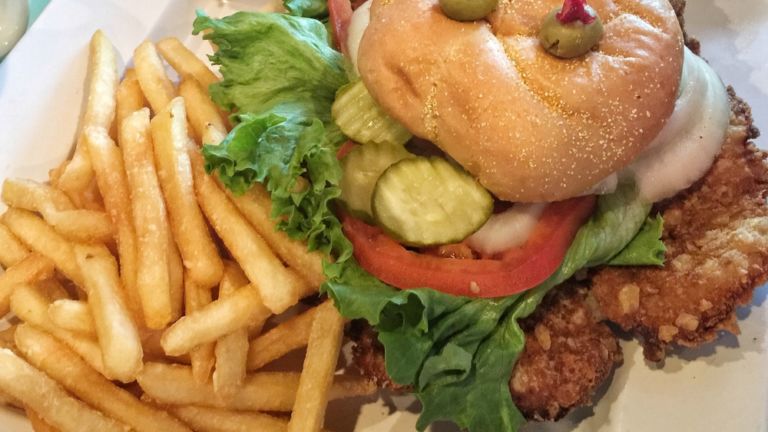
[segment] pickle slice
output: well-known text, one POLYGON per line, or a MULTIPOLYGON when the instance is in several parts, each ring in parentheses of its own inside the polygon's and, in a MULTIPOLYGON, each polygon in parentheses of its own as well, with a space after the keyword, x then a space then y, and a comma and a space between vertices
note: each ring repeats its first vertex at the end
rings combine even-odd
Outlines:
POLYGON ((441 158, 429 158, 418 157, 403 160, 389 167, 381 176, 375 186, 372 198, 372 207, 374 218, 381 227, 400 242, 412 246, 427 246, 460 242, 480 228, 492 214, 493 206, 493 197, 475 179, 464 171, 441 158))
POLYGON ((377 143, 385 143, 397 145, 403 145, 412 137, 411 133, 399 123, 384 112, 369 93, 362 81, 358 80, 341 88, 337 93, 336 98, 332 106, 332 115, 336 123, 344 134, 352 140, 362 144, 377 143))
POLYGON ((341 162, 342 167, 341 194, 340 198, 349 212, 355 216, 368 222, 372 222, 371 199, 376 182, 384 171, 393 164, 406 158, 414 156, 401 146, 389 144, 372 144, 356 146, 341 162))

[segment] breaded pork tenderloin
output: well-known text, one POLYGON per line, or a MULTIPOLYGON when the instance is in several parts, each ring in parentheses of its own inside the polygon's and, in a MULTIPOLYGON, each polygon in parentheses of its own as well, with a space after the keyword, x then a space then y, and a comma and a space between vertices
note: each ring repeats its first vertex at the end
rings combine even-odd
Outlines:
POLYGON ((526 346, 513 371, 510 386, 513 399, 517 407, 531 420, 556 420, 566 415, 571 409, 591 404, 596 390, 608 379, 614 369, 622 360, 622 353, 616 337, 595 312, 594 300, 588 297, 588 290, 582 286, 567 284, 550 292, 542 304, 533 315, 520 323, 526 334, 526 346))
POLYGON ((668 346, 675 345, 693 347, 714 340, 720 330, 738 333, 735 309, 750 302, 755 289, 768 279, 768 167, 765 154, 749 142, 759 134, 753 126, 749 107, 730 90, 732 115, 728 135, 721 153, 707 175, 690 189, 656 206, 665 219, 663 241, 668 248, 665 267, 603 268, 593 276, 592 293, 606 317, 642 339, 646 358, 653 361, 663 361, 668 346))
MULTIPOLYGON (((593 313, 594 305, 589 302, 587 289, 581 286, 565 285, 553 290, 533 315, 520 323, 526 334, 526 347, 512 373, 510 388, 514 402, 527 418, 533 420, 557 420, 573 408, 590 404, 595 391, 610 375, 617 364, 621 362, 622 356, 617 339, 606 325, 599 322, 593 313)), ((356 322, 350 335, 355 343, 353 350, 354 362, 361 372, 382 387, 402 391, 411 390, 392 382, 386 373, 383 346, 378 342, 376 332, 364 322, 356 322)))

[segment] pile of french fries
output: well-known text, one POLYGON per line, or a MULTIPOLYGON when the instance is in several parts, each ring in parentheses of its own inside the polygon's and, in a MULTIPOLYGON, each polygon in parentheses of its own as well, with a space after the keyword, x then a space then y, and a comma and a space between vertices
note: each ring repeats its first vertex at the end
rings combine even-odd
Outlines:
POLYGON ((1 196, 8 209, 0 218, 0 312, 7 328, 0 332, 0 401, 24 409, 36 431, 261 431, 313 432, 322 430, 328 400, 371 393, 374 387, 364 379, 336 373, 345 322, 329 301, 302 311, 298 300, 316 293, 323 280, 322 256, 275 228, 269 195, 259 185, 243 196, 233 196, 205 171, 199 147, 203 143, 218 143, 228 133, 228 119, 209 98, 207 88, 219 78, 177 39, 143 43, 134 51, 133 64, 120 81, 114 47, 100 30, 91 39, 86 104, 73 157, 51 171, 48 183, 6 178, 1 196), (307 348, 302 371, 268 372, 258 370, 302 346, 307 348), (166 75, 165 61, 179 74, 178 86, 166 75), (266 321, 281 323, 263 331, 266 321))

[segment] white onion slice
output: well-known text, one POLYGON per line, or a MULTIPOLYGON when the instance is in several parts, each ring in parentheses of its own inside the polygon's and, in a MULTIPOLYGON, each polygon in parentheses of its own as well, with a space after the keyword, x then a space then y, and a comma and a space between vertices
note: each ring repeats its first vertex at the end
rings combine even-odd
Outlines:
POLYGON ((492 255, 514 247, 522 246, 527 240, 538 222, 539 217, 547 204, 516 204, 502 213, 492 215, 486 223, 478 231, 468 238, 468 243, 471 248, 483 254, 492 255))
POLYGON ((357 73, 359 74, 358 67, 357 68, 359 47, 364 33, 368 26, 370 21, 370 11, 372 0, 368 0, 360 6, 353 12, 349 25, 348 30, 347 47, 350 58, 357 73))

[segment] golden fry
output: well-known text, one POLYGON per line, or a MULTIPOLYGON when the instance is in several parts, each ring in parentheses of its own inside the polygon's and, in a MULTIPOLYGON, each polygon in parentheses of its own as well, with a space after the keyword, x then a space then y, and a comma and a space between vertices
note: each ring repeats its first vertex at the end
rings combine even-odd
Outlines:
MULTIPOLYGON (((195 346, 189 353, 193 377, 199 382, 204 383, 208 381, 211 376, 211 372, 215 364, 214 343, 210 342, 195 346)), ((191 278, 185 278, 185 310, 187 315, 191 315, 202 310, 212 302, 212 296, 210 290, 199 286, 193 282, 191 278)))
POLYGON ((50 186, 28 180, 6 179, 3 184, 2 195, 3 200, 8 206, 38 212, 58 232, 68 239, 83 242, 108 242, 114 238, 113 228, 108 215, 102 212, 80 209, 76 209, 66 194, 50 186))
POLYGON ((126 294, 128 306, 136 319, 143 318, 137 282, 137 244, 136 233, 133 221, 133 213, 126 173, 121 153, 108 134, 107 130, 102 128, 90 128, 85 130, 85 138, 93 165, 99 190, 104 199, 106 209, 116 229, 116 235, 121 277, 126 294))
POLYGON ((185 281, 184 266, 181 255, 175 242, 171 230, 168 230, 168 242, 170 246, 168 250, 168 261, 170 281, 170 291, 171 305, 172 321, 175 321, 183 315, 184 303, 184 283, 185 281))
POLYGON ((297 392, 296 399, 288 426, 288 432, 319 432, 324 424, 326 408, 332 384, 343 337, 344 319, 335 308, 333 302, 329 300, 317 307, 317 313, 313 322, 309 337, 309 341, 297 392))
POLYGON ((157 113, 151 124, 154 152, 161 186, 166 200, 171 221, 171 228, 189 276, 199 285, 204 288, 210 288, 219 283, 223 270, 223 265, 204 218, 195 198, 192 172, 188 152, 189 145, 184 98, 174 98, 166 108, 157 113))
POLYGON ((216 408, 191 406, 170 406, 166 408, 173 414, 188 424, 199 432, 286 432, 287 421, 264 413, 235 411, 216 408))
POLYGON ((85 246, 79 245, 75 247, 76 258, 84 278, 91 313, 95 325, 99 343, 101 347, 104 367, 110 377, 127 383, 133 381, 141 368, 143 353, 137 327, 131 316, 123 298, 123 291, 120 285, 117 262, 104 246, 85 246))
POLYGON ((82 334, 88 337, 96 338, 96 331, 93 319, 87 303, 83 301, 66 299, 61 299, 53 302, 48 309, 48 314, 52 322, 57 326, 73 332, 82 334))
POLYGON ((161 40, 157 44, 157 49, 165 60, 175 69, 179 76, 185 79, 192 77, 198 81, 206 89, 213 83, 218 82, 218 78, 208 67, 204 61, 199 58, 186 47, 176 38, 172 37, 161 40))
POLYGON ((251 323, 259 321, 264 316, 268 316, 269 312, 262 305, 258 292, 248 284, 233 294, 225 298, 220 298, 201 308, 190 313, 180 319, 164 332, 161 343, 167 355, 180 355, 189 352, 197 346, 213 342, 221 337, 238 329, 247 327, 251 323))
POLYGON ((302 293, 310 291, 306 283, 291 270, 285 267, 254 228, 248 223, 223 191, 219 187, 214 179, 205 173, 202 157, 197 151, 190 151, 195 181, 195 190, 201 206, 209 221, 230 252, 251 281, 258 289, 264 304, 275 314, 280 313, 297 303, 302 293))
POLYGON ((157 113, 164 109, 176 95, 176 90, 173 84, 167 76, 165 72, 164 66, 157 52, 155 45, 150 41, 145 41, 134 50, 134 61, 136 74, 143 93, 150 105, 153 112, 157 113))
POLYGON ((130 426, 137 432, 190 432, 190 429, 167 413, 141 402, 131 393, 115 385, 89 366, 68 348, 46 333, 27 325, 22 325, 16 335, 17 345, 24 356, 34 365, 60 383, 63 387, 82 400, 113 418, 121 421, 130 426))
POLYGON ((54 270, 54 263, 49 259, 37 253, 32 253, 15 265, 9 268, 2 274, 0 274, 0 317, 7 315, 10 310, 10 299, 16 286, 27 283, 34 283, 53 276, 54 270))
POLYGON ((109 131, 115 116, 116 102, 116 91, 119 79, 117 71, 116 54, 114 48, 102 31, 98 30, 94 34, 90 43, 90 54, 88 68, 89 83, 87 84, 88 94, 77 145, 73 158, 67 165, 57 182, 58 187, 72 196, 87 188, 93 177, 93 171, 89 157, 88 150, 82 137, 82 132, 89 127, 99 127, 109 131))
POLYGON ((125 167, 127 181, 130 191, 132 216, 137 242, 137 274, 136 278, 145 322, 148 327, 158 329, 163 328, 174 318, 171 296, 171 281, 169 263, 169 257, 175 245, 171 244, 169 222, 152 155, 152 143, 150 129, 149 110, 144 108, 129 115, 122 124, 120 138, 125 167))
POLYGON ((0 267, 7 268, 14 265, 26 257, 30 252, 28 248, 4 225, 0 222, 0 267))
MULTIPOLYGON (((241 385, 246 375, 246 367, 249 345, 249 333, 247 328, 240 328, 220 338, 215 344, 215 369, 213 375, 213 386, 215 392, 224 398, 232 397, 241 385)), ((241 270, 231 263, 225 268, 225 275, 219 287, 219 298, 226 298, 232 296, 241 287, 247 283, 241 270)))
MULTIPOLYGON (((149 398, 161 404, 182 405, 191 405, 253 411, 269 411, 286 412, 291 410, 295 400, 300 378, 299 373, 285 372, 264 372, 248 375, 244 381, 243 385, 231 399, 226 401, 216 396, 211 383, 198 383, 192 376, 191 367, 158 363, 146 363, 137 379, 138 383, 149 398)), ((337 376, 333 385, 329 396, 331 400, 371 394, 376 390, 376 386, 364 378, 344 376, 337 376)))
POLYGON ((35 287, 28 285, 21 285, 16 288, 11 299, 11 308, 15 315, 23 321, 48 332, 67 345, 102 375, 106 375, 102 358, 101 349, 95 340, 64 329, 55 325, 48 315, 50 301, 37 291, 35 287))
POLYGON ((125 71, 124 77, 118 86, 116 94, 116 117, 115 121, 118 140, 121 147, 122 145, 120 139, 121 129, 123 121, 132 113, 146 107, 148 103, 142 92, 135 70, 131 68, 125 71))
POLYGON ((295 316, 271 329, 252 341, 249 349, 248 360, 248 370, 254 370, 259 369, 269 363, 285 355, 290 352, 305 346, 308 344, 312 324, 319 310, 318 308, 312 308, 301 314, 295 316))
POLYGON ((0 349, 0 389, 17 399, 26 406, 36 411, 45 422, 63 432, 72 432, 90 430, 105 432, 125 432, 127 426, 105 416, 70 396, 54 381, 42 372, 36 369, 7 349, 0 349))
POLYGON ((11 208, 2 217, 3 223, 28 247, 39 254, 46 257, 55 263, 56 267, 68 278, 78 285, 83 287, 83 281, 80 269, 75 261, 72 244, 65 239, 50 226, 37 216, 27 211, 11 208))
POLYGON ((199 144, 219 144, 221 140, 227 133, 227 126, 226 121, 221 115, 217 107, 210 98, 205 88, 195 79, 188 79, 183 80, 179 86, 179 93, 185 100, 187 104, 187 116, 190 124, 199 140, 199 144), (206 141, 206 139, 216 138, 208 131, 209 127, 219 133, 215 136, 221 138, 214 141, 206 141))
POLYGON ((35 432, 59 432, 59 430, 50 425, 43 419, 33 410, 25 406, 25 413, 34 431, 35 432))

